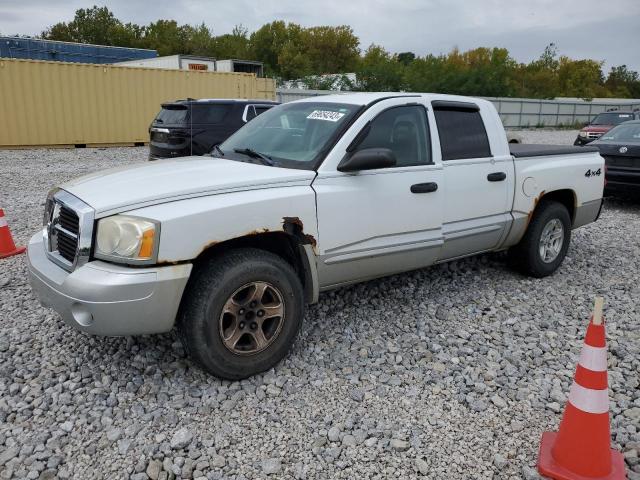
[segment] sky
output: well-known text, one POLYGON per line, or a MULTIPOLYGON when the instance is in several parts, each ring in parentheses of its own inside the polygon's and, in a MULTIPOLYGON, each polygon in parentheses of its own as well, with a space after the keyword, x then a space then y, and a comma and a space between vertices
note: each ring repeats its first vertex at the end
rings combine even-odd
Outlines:
POLYGON ((76 9, 105 4, 121 21, 145 24, 160 19, 174 19, 180 23, 198 24, 204 21, 216 34, 229 33, 235 25, 241 24, 252 31, 273 20, 282 20, 307 26, 322 25, 350 25, 360 40, 363 49, 372 43, 381 45, 391 52, 411 51, 419 55, 447 53, 454 47, 464 50, 483 46, 507 48, 517 61, 528 62, 539 57, 547 44, 555 43, 560 54, 576 59, 587 58, 605 61, 605 72, 613 65, 625 65, 640 72, 640 0, 347 0, 116 0, 100 4, 97 0, 0 0, 0 35, 22 34, 35 35, 57 22, 71 20, 76 9))

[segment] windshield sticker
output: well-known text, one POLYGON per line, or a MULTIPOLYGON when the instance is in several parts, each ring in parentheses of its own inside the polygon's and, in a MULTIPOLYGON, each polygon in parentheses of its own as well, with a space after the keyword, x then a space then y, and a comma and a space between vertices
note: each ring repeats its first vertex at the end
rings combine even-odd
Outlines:
POLYGON ((309 119, 320 120, 335 122, 338 122, 345 114, 340 112, 317 110, 315 110, 305 118, 309 119))
POLYGON ((619 114, 619 118, 628 118, 632 116, 629 114, 619 114))

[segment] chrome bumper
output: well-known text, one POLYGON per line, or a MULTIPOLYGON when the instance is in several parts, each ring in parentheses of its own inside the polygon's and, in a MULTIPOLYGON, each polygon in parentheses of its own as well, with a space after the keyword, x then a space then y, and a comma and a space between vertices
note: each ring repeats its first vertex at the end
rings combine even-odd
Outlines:
POLYGON ((31 286, 43 305, 55 309, 67 324, 81 331, 96 335, 115 336, 147 334, 168 332, 173 326, 181 299, 192 268, 191 264, 146 268, 131 268, 100 261, 91 261, 71 272, 66 271, 48 259, 44 249, 42 232, 31 237, 27 253, 28 266, 31 286))

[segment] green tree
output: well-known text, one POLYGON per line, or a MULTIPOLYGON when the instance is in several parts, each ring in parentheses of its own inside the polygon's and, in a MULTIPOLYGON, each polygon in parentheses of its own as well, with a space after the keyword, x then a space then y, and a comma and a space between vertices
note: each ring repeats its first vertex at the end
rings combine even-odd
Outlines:
POLYGON ((629 70, 626 65, 612 67, 605 82, 606 87, 614 97, 627 98, 640 98, 640 80, 638 72, 629 70))
POLYGON ((402 52, 397 54, 397 58, 399 62, 406 66, 408 65, 415 60, 416 56, 413 52, 402 52))
POLYGON ((246 28, 241 25, 236 25, 231 34, 225 34, 215 37, 215 57, 218 59, 253 59, 253 55, 250 51, 248 32, 246 28))
POLYGON ((567 97, 578 97, 586 99, 590 99, 597 97, 607 96, 608 93, 603 85, 604 81, 601 68, 604 63, 591 60, 573 60, 564 56, 559 59, 558 75, 560 90, 559 95, 567 97))
POLYGON ((175 20, 159 20, 144 27, 143 38, 141 43, 144 48, 155 49, 160 56, 172 55, 179 53, 192 53, 188 51, 188 29, 179 26, 175 20))
POLYGON ((403 64, 398 61, 397 56, 391 54, 382 47, 373 44, 368 47, 356 71, 357 77, 358 88, 367 91, 398 91, 403 90, 403 64))
POLYGON ((124 46, 130 46, 136 42, 135 35, 136 31, 131 24, 123 25, 107 7, 99 7, 95 6, 87 9, 80 9, 76 11, 74 19, 68 23, 62 22, 55 24, 41 34, 42 38, 55 40, 103 45, 124 46))
POLYGON ((305 29, 302 34, 302 49, 309 60, 311 68, 313 74, 331 74, 352 72, 357 64, 359 57, 359 40, 349 26, 318 26, 305 29))
POLYGON ((304 75, 309 67, 309 62, 303 61, 300 57, 302 50, 302 37, 303 27, 292 22, 287 24, 283 21, 275 21, 263 26, 251 34, 249 41, 251 50, 255 58, 263 62, 267 73, 279 77, 284 77, 283 70, 287 70, 286 78, 299 78, 304 75), (289 61, 294 61, 296 65, 285 65, 289 61), (293 74, 298 76, 288 77, 293 74), (300 72, 301 66, 304 72, 300 72))

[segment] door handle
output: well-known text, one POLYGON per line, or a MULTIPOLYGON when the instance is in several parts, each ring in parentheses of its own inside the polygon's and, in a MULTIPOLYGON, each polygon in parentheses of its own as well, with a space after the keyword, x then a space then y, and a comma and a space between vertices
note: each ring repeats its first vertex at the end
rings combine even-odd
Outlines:
POLYGON ((421 183, 415 184, 410 187, 410 191, 417 194, 422 193, 426 193, 435 192, 438 188, 438 187, 437 183, 433 182, 429 182, 427 183, 421 183))
POLYGON ((487 179, 487 180, 491 182, 495 182, 502 181, 506 179, 506 173, 502 172, 496 172, 488 174, 487 179))

